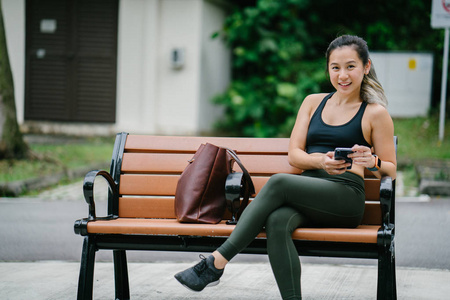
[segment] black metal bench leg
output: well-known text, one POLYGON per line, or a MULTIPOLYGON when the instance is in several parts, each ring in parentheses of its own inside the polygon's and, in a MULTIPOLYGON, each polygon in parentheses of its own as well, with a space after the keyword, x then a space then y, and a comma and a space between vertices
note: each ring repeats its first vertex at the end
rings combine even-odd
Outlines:
POLYGON ((127 265, 127 261, 126 254, 125 250, 113 250, 114 262, 115 286, 115 295, 116 295, 115 299, 126 300, 130 299, 129 285, 127 265))
POLYGON ((392 290, 393 299, 397 299, 396 281, 396 270, 395 257, 395 253, 393 254, 392 263, 392 272, 391 270, 392 277, 392 281, 393 285, 392 290))
POLYGON ((77 300, 92 300, 93 290, 94 269, 96 248, 95 245, 94 238, 87 236, 85 236, 83 244, 81 262, 79 278, 77 300))
POLYGON ((393 300, 397 299, 396 286, 395 256, 393 246, 392 248, 386 250, 379 254, 378 267, 378 281, 377 300, 393 300))

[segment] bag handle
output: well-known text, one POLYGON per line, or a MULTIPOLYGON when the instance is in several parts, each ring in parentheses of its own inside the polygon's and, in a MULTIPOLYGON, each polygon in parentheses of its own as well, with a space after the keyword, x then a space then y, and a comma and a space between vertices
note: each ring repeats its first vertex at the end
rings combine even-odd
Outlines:
POLYGON ((243 172, 245 181, 248 183, 249 191, 250 194, 254 194, 255 192, 255 190, 254 185, 250 176, 246 168, 245 168, 235 152, 232 150, 228 148, 226 148, 227 152, 229 153, 239 166, 243 172))
POLYGON ((249 199, 251 195, 255 193, 255 190, 254 185, 249 173, 240 160, 237 155, 234 151, 228 148, 226 148, 227 151, 233 159, 234 159, 241 169, 243 173, 244 179, 244 187, 243 200, 238 212, 237 213, 237 218, 238 220, 240 216, 248 204, 249 199))

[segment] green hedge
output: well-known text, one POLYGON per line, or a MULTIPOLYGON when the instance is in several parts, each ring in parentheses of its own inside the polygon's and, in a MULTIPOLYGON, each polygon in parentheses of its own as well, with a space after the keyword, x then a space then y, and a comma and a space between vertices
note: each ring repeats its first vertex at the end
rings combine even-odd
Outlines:
POLYGON ((225 93, 216 97, 213 101, 225 107, 225 117, 216 125, 219 129, 231 135, 264 137, 269 136, 288 136, 295 121, 296 114, 304 97, 310 93, 320 91, 320 83, 326 80, 323 58, 314 57, 310 50, 310 37, 305 27, 305 22, 300 18, 299 13, 309 1, 299 0, 289 1, 259 1, 256 7, 248 7, 233 14, 227 19, 221 35, 233 49, 233 82, 225 93))

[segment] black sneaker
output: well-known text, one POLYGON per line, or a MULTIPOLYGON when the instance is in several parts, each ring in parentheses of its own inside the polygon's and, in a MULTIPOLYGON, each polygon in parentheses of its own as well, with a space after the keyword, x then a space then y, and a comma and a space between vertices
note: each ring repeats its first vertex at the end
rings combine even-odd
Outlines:
POLYGON ((218 284, 223 273, 224 269, 216 269, 214 265, 214 259, 215 259, 212 255, 206 258, 202 255, 198 256, 202 259, 199 263, 194 266, 176 274, 175 277, 181 284, 190 289, 194 291, 202 291, 205 287, 210 286, 214 286, 218 284))

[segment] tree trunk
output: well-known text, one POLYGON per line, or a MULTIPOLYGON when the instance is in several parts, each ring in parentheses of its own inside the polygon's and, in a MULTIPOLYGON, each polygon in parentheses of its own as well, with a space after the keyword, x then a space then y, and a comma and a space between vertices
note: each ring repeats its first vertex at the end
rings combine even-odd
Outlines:
POLYGON ((25 142, 21 133, 17 122, 13 81, 12 74, 9 62, 9 58, 7 49, 5 29, 3 19, 3 14, 0 0, 0 159, 11 158, 24 158, 28 156, 29 152, 29 147, 25 142))

